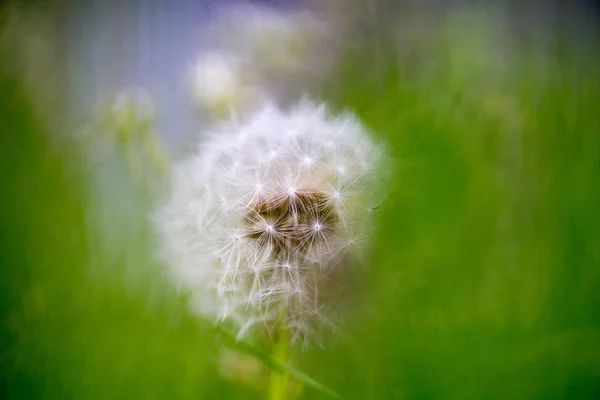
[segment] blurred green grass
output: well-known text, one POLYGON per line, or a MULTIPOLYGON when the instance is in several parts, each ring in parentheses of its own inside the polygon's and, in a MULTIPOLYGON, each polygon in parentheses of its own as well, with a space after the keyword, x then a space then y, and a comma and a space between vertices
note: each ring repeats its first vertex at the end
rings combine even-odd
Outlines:
MULTIPOLYGON (((368 263, 364 293, 357 294, 358 305, 343 340, 297 354, 297 366, 349 399, 592 398, 600 397, 600 205, 600 90, 599 53, 568 35, 544 52, 526 41, 503 65, 488 63, 486 32, 476 24, 468 38, 449 30, 426 46, 413 49, 409 64, 389 42, 359 44, 342 65, 338 81, 329 95, 333 105, 354 109, 388 146, 395 160, 393 191, 377 213, 380 226, 368 263)), ((94 197, 94 184, 80 167, 81 156, 77 147, 56 149, 19 81, 0 73, 0 120, 2 124, 0 168, 0 263, 2 396, 6 398, 221 398, 234 399, 261 398, 261 393, 221 376, 217 369, 219 343, 207 325, 191 316, 184 301, 170 289, 155 259, 147 215, 152 207, 145 188, 136 186, 135 177, 122 173, 106 183, 105 190, 115 192, 106 199, 94 197)), ((315 393, 305 389, 303 399, 319 398, 315 393)))

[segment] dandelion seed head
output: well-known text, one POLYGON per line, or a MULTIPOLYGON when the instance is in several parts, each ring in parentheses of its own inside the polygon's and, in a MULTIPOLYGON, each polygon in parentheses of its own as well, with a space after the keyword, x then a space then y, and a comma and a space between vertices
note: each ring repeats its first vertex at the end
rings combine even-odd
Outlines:
MULTIPOLYGON (((344 284, 344 271, 356 265, 349 256, 354 254, 352 238, 365 234, 372 222, 372 215, 366 212, 379 181, 375 168, 367 171, 360 168, 360 158, 345 156, 358 153, 357 146, 378 147, 361 124, 349 113, 336 116, 329 115, 323 106, 306 101, 287 111, 267 105, 242 124, 227 123, 210 132, 196 154, 173 168, 172 187, 166 202, 158 212, 157 225, 163 238, 165 259, 179 285, 192 291, 196 311, 217 320, 228 320, 237 325, 241 336, 251 332, 254 325, 269 329, 283 323, 292 333, 292 337, 310 341, 314 332, 332 324, 332 293, 344 284), (347 170, 356 172, 340 176, 337 170, 342 157, 347 170), (242 139, 245 146, 235 146, 242 139), (310 163, 313 168, 302 168, 310 163)), ((369 157, 383 152, 365 152, 365 158, 373 165, 381 164, 382 159, 369 157)))

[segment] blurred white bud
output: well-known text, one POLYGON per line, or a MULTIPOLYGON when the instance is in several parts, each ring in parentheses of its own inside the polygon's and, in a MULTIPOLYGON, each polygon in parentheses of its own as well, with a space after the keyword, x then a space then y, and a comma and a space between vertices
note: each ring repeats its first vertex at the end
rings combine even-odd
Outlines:
POLYGON ((132 87, 121 91, 117 94, 112 104, 112 114, 117 123, 130 123, 131 120, 134 119, 140 122, 149 122, 153 120, 156 114, 157 109, 154 98, 152 96, 147 90, 139 87, 132 87))
POLYGON ((203 34, 205 49, 198 61, 196 79, 193 85, 198 106, 209 113, 226 108, 242 114, 249 114, 267 101, 287 103, 304 95, 327 77, 339 53, 340 47, 332 28, 324 21, 308 11, 283 11, 247 3, 235 3, 221 8, 203 34))
POLYGON ((219 53, 213 52, 201 56, 195 66, 193 73, 194 94, 199 104, 209 110, 224 107, 231 103, 235 102, 235 98, 239 96, 240 87, 238 67, 237 62, 231 57, 227 57, 219 53))
POLYGON ((228 122, 208 134, 196 155, 176 166, 172 174, 172 188, 167 201, 158 213, 157 226, 162 238, 164 255, 179 285, 194 295, 194 306, 197 312, 217 320, 227 320, 236 323, 240 337, 256 325, 269 329, 279 325, 287 328, 295 339, 313 340, 316 333, 331 325, 336 317, 335 309, 344 301, 340 297, 347 289, 365 239, 371 238, 372 208, 378 200, 375 190, 381 182, 382 148, 374 143, 368 133, 352 114, 330 116, 325 107, 303 102, 288 112, 268 104, 242 124, 228 122))
POLYGON ((239 57, 223 52, 214 51, 203 54, 199 57, 191 75, 192 85, 196 102, 203 110, 208 111, 211 115, 220 117, 234 111, 245 109, 250 109, 252 104, 258 104, 263 101, 265 97, 258 88, 253 87, 248 80, 243 81, 242 63, 239 57))
POLYGON ((78 132, 85 143, 84 148, 89 151, 88 160, 95 164, 113 163, 106 158, 119 154, 125 156, 132 171, 139 176, 147 178, 149 183, 153 184, 157 172, 162 174, 166 165, 166 156, 165 151, 155 127, 157 112, 157 104, 154 97, 145 89, 141 87, 131 87, 120 91, 114 96, 106 100, 99 102, 95 111, 95 118, 78 132))

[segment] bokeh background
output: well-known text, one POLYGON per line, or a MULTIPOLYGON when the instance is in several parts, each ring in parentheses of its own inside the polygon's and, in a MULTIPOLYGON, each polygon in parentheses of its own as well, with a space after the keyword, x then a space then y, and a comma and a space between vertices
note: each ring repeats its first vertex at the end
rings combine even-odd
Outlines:
MULTIPOLYGON (((321 348, 295 349, 294 365, 349 399, 600 399, 600 58, 597 8, 590 2, 357 1, 328 3, 321 11, 343 26, 348 44, 327 83, 317 93, 335 108, 352 108, 388 146, 395 161, 391 193, 378 211, 379 229, 367 259, 368 272, 357 307, 341 338, 332 338, 321 348)), ((210 325, 190 313, 185 297, 176 293, 156 257, 150 215, 162 189, 159 175, 151 167, 131 168, 131 155, 109 141, 92 141, 78 129, 93 118, 95 104, 125 86, 147 86, 157 99, 156 130, 167 154, 174 160, 195 144, 202 121, 189 103, 182 72, 195 55, 199 29, 212 17, 217 2, 141 2, 8 2, 0 7, 0 380, 0 397, 11 399, 200 398, 263 399, 265 373, 255 361, 227 349, 210 325)), ((300 2, 272 2, 273 7, 309 7, 300 2)), ((321 398, 319 393, 304 389, 301 399, 321 398)))

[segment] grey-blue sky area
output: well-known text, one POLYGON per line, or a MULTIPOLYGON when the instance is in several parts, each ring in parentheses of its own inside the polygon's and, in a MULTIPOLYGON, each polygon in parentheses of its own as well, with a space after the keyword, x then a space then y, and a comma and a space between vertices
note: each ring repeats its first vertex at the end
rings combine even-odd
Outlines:
MULTIPOLYGON (((77 124, 84 123, 89 118, 99 101, 109 99, 122 89, 129 87, 144 87, 154 95, 158 102, 158 130, 171 149, 181 148, 195 136, 201 121, 191 102, 191 91, 186 82, 186 74, 201 50, 201 30, 214 14, 219 6, 232 1, 216 0, 141 0, 119 1, 92 0, 71 3, 69 14, 68 62, 70 97, 73 101, 73 113, 77 124)), ((287 7, 297 1, 255 1, 252 3, 287 7)))
POLYGON ((161 1, 130 1, 124 2, 95 0, 74 4, 70 14, 69 61, 71 97, 76 109, 74 113, 79 123, 90 117, 98 102, 112 98, 118 91, 128 87, 145 87, 157 98, 159 110, 158 128, 163 138, 172 146, 177 147, 193 133, 198 121, 190 101, 190 95, 185 83, 185 72, 199 51, 198 41, 199 31, 203 24, 209 17, 211 2, 179 0, 161 1))

